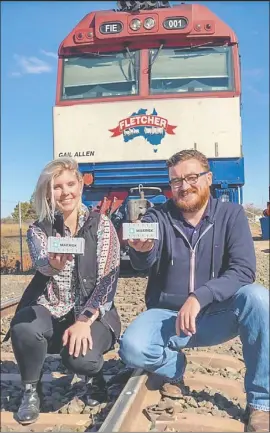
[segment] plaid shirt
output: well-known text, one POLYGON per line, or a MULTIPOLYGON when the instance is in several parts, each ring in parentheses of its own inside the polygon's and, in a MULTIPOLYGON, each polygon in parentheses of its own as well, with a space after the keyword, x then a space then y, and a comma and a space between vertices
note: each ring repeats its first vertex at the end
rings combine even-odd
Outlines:
MULTIPOLYGON (((74 257, 71 262, 67 262, 63 270, 59 271, 51 266, 48 259, 47 244, 47 236, 40 228, 34 225, 30 225, 27 234, 27 242, 34 268, 43 274, 50 277, 49 281, 47 282, 45 292, 38 298, 37 303, 47 308, 53 316, 59 318, 67 314, 70 310, 74 308, 76 318, 85 311, 84 310, 91 308, 100 310, 101 317, 108 310, 110 310, 116 290, 118 273, 120 264, 120 250, 118 237, 114 227, 109 218, 101 214, 97 235, 97 278, 96 285, 90 297, 85 303, 80 291, 74 257)), ((87 219, 89 212, 86 206, 82 205, 82 209, 79 215, 78 222, 78 229, 82 227, 87 219)), ((65 236, 71 236, 69 228, 65 226, 65 236)))

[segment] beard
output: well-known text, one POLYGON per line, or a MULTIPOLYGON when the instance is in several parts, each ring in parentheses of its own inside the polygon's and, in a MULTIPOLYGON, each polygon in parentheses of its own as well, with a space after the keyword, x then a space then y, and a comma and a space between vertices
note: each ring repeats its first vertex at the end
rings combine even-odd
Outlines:
POLYGON ((199 191, 195 188, 190 188, 186 191, 179 191, 173 199, 178 209, 179 209, 183 212, 189 213, 193 213, 199 211, 206 204, 209 199, 210 195, 210 190, 208 186, 199 191), (189 194, 193 194, 189 197, 189 194))

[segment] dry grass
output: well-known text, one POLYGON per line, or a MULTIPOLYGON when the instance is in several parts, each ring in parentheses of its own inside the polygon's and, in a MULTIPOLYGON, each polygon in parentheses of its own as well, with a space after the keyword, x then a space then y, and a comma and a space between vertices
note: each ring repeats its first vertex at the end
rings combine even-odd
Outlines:
MULTIPOLYGON (((16 236, 8 237, 1 236, 1 255, 4 254, 19 254, 20 252, 20 238, 19 236, 15 237, 16 236)), ((22 236, 22 248, 23 252, 27 252, 28 251, 28 247, 26 241, 26 235, 22 236)))
MULTIPOLYGON (((1 223, 1 261, 0 263, 1 267, 1 271, 5 270, 7 272, 16 269, 16 262, 21 261, 20 250, 19 224, 5 223, 1 223)), ((26 240, 26 233, 29 227, 29 223, 22 223, 22 243, 23 263, 23 267, 24 271, 28 270, 32 267, 32 263, 30 257, 26 240)))
MULTIPOLYGON (((18 237, 20 232, 19 229, 19 224, 17 223, 1 223, 1 238, 6 237, 18 237)), ((22 232, 23 236, 25 236, 28 229, 29 225, 28 223, 23 223, 22 226, 22 232)))

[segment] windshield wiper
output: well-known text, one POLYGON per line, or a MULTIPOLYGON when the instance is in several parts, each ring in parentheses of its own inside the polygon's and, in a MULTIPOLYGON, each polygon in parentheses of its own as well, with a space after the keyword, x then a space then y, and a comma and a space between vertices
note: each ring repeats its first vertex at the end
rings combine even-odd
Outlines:
MULTIPOLYGON (((174 48, 175 53, 179 51, 185 51, 194 49, 206 46, 225 46, 234 45, 235 43, 228 44, 227 42, 222 45, 217 45, 215 44, 211 41, 198 45, 188 46, 175 49, 174 48)), ((151 68, 159 56, 162 49, 163 49, 164 45, 165 44, 161 44, 159 48, 154 56, 152 61, 150 65, 149 64, 149 69, 151 68)), ((169 46, 168 48, 170 48, 169 46)), ((173 47, 172 48, 173 50, 173 47)))
POLYGON ((227 45, 227 43, 225 43, 222 45, 217 45, 211 41, 198 45, 194 45, 178 48, 174 50, 175 52, 178 51, 182 51, 191 50, 199 48, 206 46, 211 46, 215 47, 215 46, 219 47, 227 45))
POLYGON ((153 58, 153 59, 150 65, 149 64, 149 69, 151 68, 157 59, 159 57, 160 53, 164 46, 164 44, 161 44, 153 58))
POLYGON ((130 60, 134 68, 135 68, 135 63, 130 51, 127 45, 125 48, 128 54, 130 60))

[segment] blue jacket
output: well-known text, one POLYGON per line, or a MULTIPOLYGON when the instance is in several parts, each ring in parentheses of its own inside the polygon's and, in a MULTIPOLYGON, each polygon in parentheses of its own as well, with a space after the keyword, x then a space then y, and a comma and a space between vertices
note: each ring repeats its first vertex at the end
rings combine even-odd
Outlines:
POLYGON ((184 304, 190 293, 194 293, 199 301, 202 308, 213 302, 220 302, 230 298, 240 287, 255 282, 256 261, 253 241, 248 222, 243 207, 237 204, 225 202, 210 197, 208 205, 209 214, 204 220, 200 230, 200 235, 195 245, 191 246, 185 234, 175 220, 175 215, 180 216, 172 200, 169 200, 159 208, 150 208, 142 219, 142 222, 159 222, 159 240, 155 240, 153 249, 149 252, 137 252, 130 247, 130 257, 132 266, 137 270, 144 270, 149 269, 149 276, 145 299, 147 308, 165 308, 177 311, 184 304))

